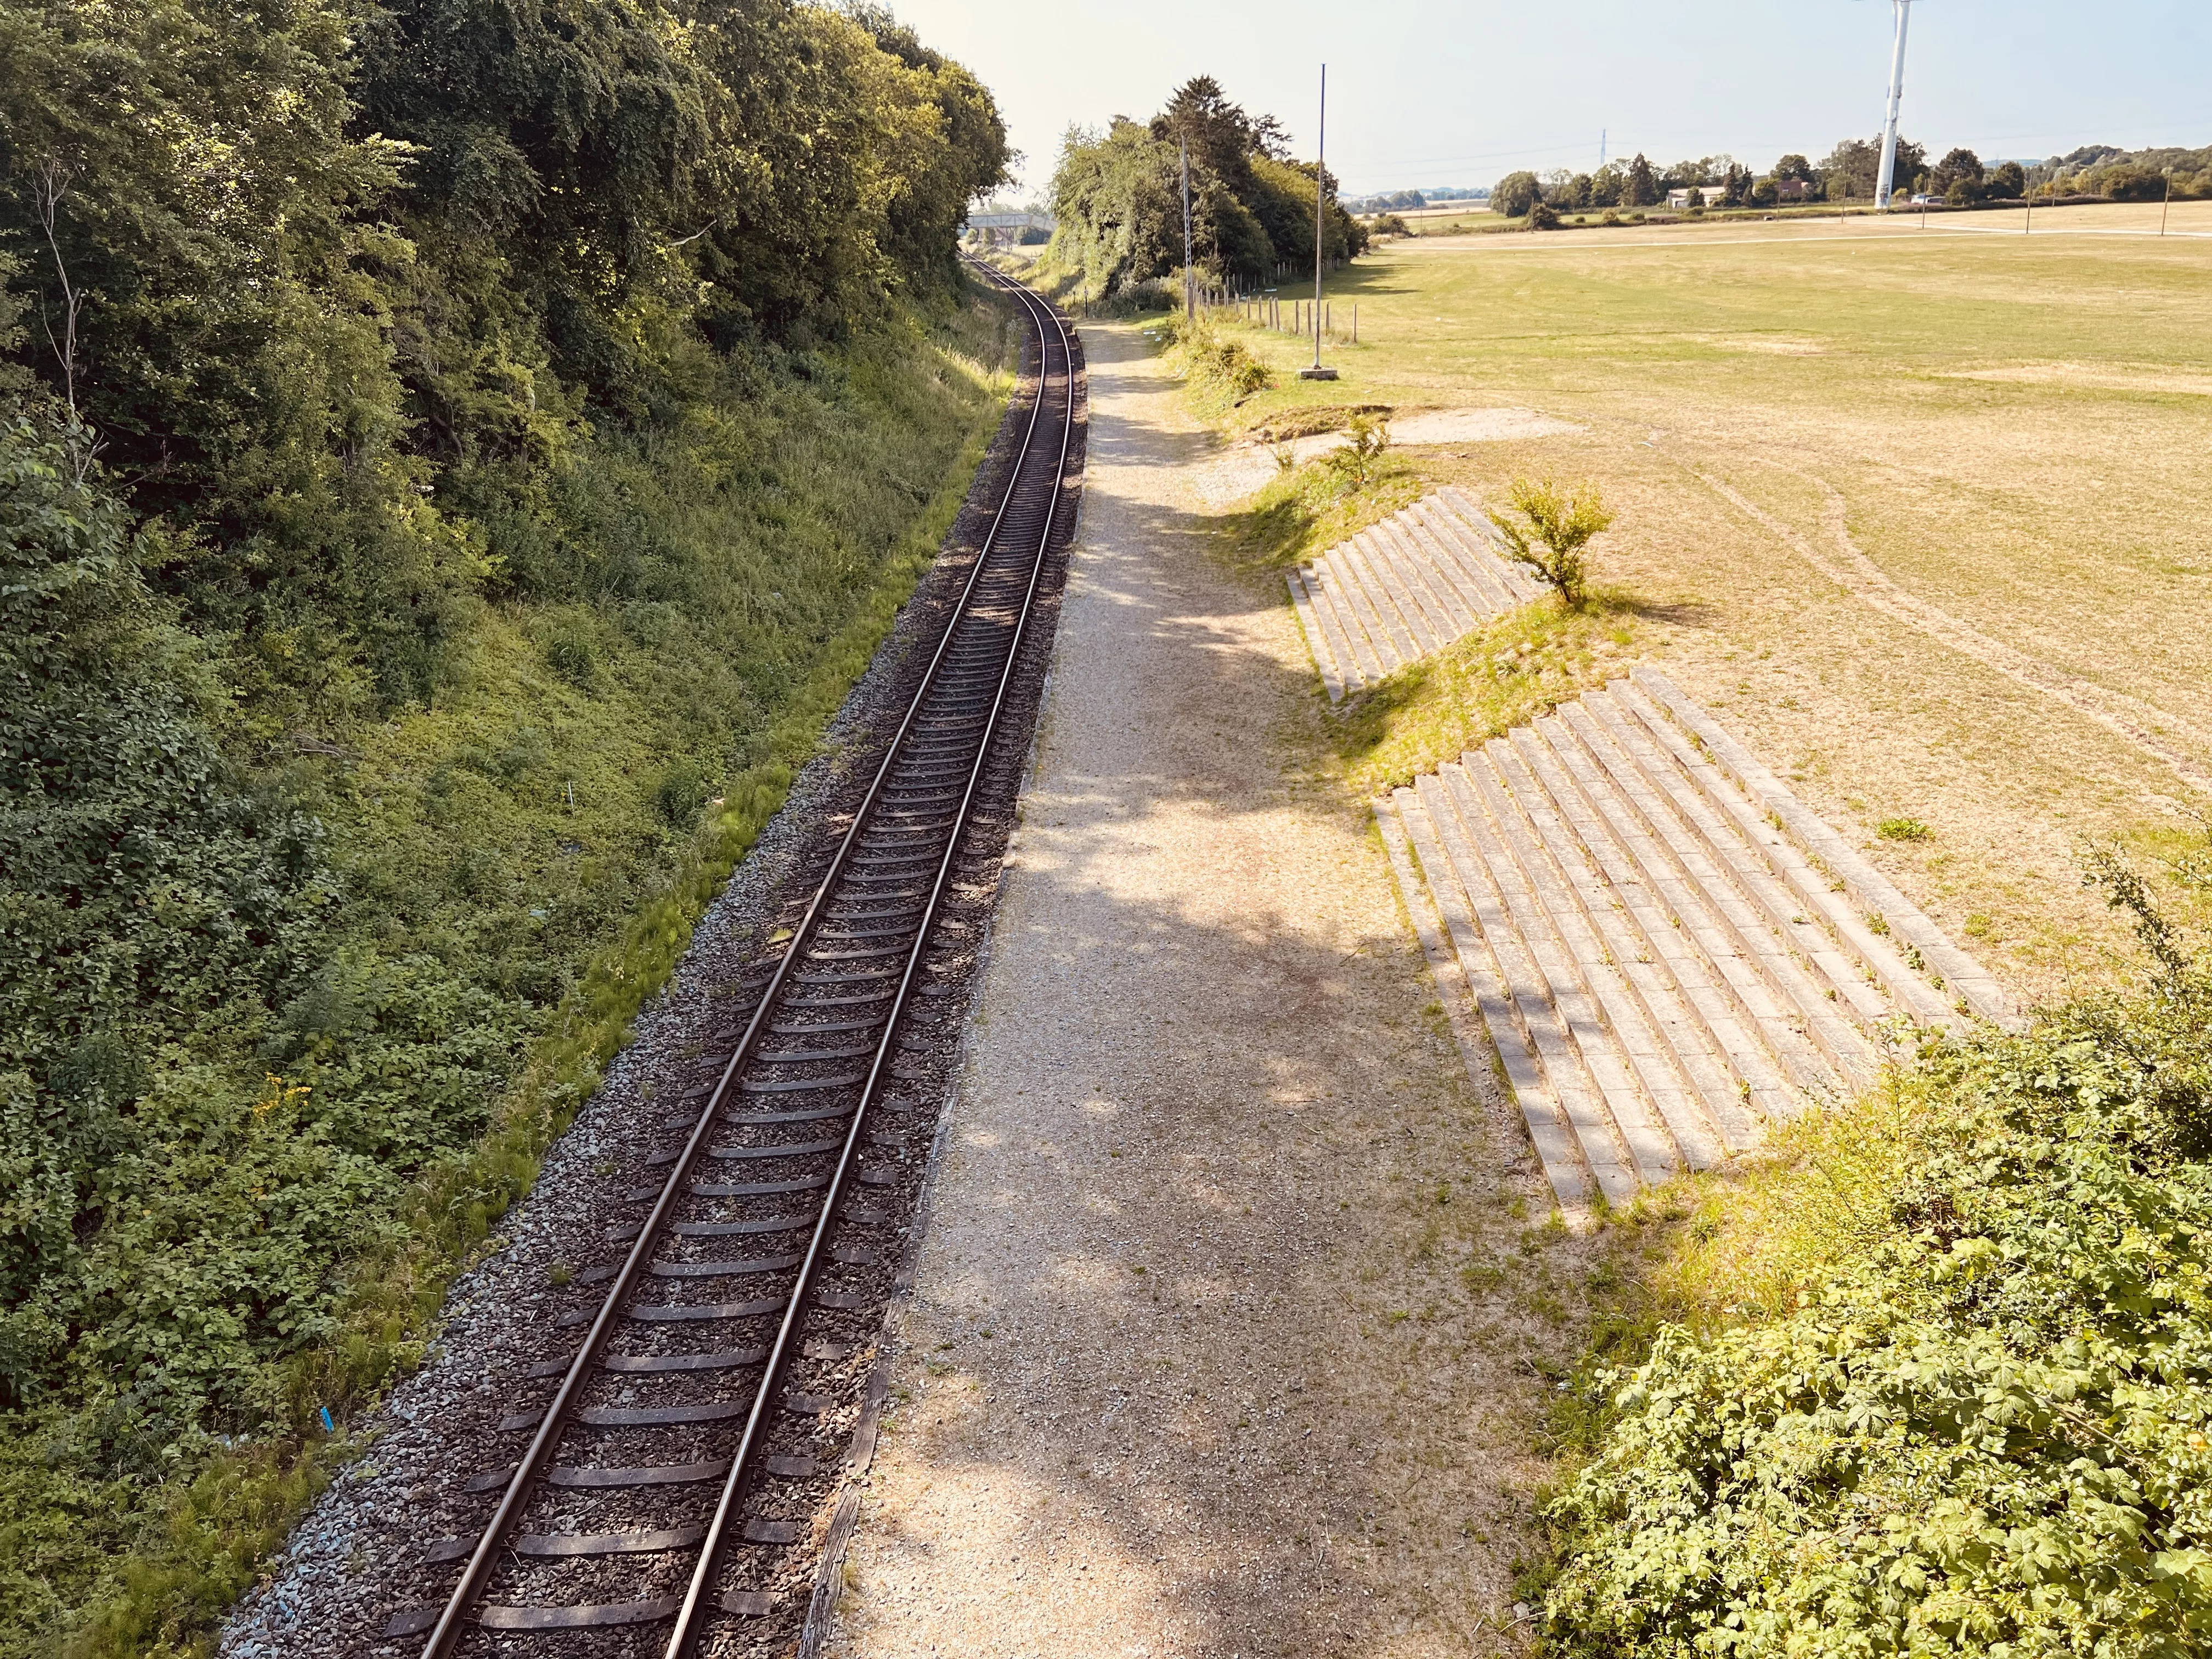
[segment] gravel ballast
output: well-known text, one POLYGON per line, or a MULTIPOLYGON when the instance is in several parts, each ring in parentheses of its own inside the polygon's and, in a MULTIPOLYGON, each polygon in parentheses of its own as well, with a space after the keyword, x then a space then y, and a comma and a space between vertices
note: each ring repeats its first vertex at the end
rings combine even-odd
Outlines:
POLYGON ((1210 561, 1198 481, 1213 447, 1181 413, 1176 386, 1133 331, 1092 328, 1091 471, 1038 744, 952 1103, 913 1294, 896 1315, 892 1395, 827 1649, 841 1656, 1457 1655, 1520 1650, 1530 1625, 1513 1591, 1516 1556, 1533 1557, 1540 1418, 1570 1340, 1577 1243, 1542 1226, 1549 1205, 1511 1108, 1458 1060, 1365 807, 1321 773, 1322 695, 1275 575, 1248 586, 1210 561))

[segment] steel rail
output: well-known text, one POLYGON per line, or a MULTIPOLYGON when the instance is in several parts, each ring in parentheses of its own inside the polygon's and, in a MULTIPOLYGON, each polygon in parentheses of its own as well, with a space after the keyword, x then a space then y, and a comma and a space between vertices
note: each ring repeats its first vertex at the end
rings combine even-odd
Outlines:
POLYGON ((1039 391, 1032 420, 1049 393, 1050 361, 1044 325, 1048 321, 1058 333, 1066 381, 1066 408, 1048 501, 1033 562, 991 705, 917 930, 818 1220, 763 1370, 762 1384, 744 1427, 666 1650, 666 1659, 688 1659, 707 1609, 709 1593, 764 1418, 784 1364, 868 1112, 939 912, 1016 670, 1056 522, 1074 427, 1073 358, 1064 322, 1025 289, 1006 283, 1037 321, 1039 336, 1039 391))
POLYGON ((750 1060, 793 965, 800 961, 872 815, 956 641, 1006 520, 1028 482, 1024 474, 1051 390, 1052 345, 1045 325, 1057 333, 1067 404, 1038 548, 991 708, 919 927, 811 1237, 760 1382, 668 1650, 676 1656, 696 1637, 702 1601, 739 1496, 749 1454, 757 1443, 859 1143, 860 1135, 939 909, 1023 642, 1065 483, 1074 417, 1074 366, 1066 325, 1029 290, 972 260, 977 270, 1017 297, 1038 330, 1037 387, 1003 495, 927 669, 799 922, 793 927, 745 1025, 583 1340, 424 1644, 423 1659, 450 1656, 510 1534, 570 1424, 574 1410, 644 1264, 656 1249, 733 1084, 750 1060))

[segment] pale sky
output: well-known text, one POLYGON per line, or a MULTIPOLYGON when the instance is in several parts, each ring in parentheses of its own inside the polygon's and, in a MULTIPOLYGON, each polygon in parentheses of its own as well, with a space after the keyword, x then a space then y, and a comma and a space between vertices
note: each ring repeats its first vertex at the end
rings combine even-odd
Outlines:
MULTIPOLYGON (((1188 0, 1141 5, 1060 0, 890 0, 927 43, 970 65, 995 91, 1024 160, 1024 188, 1042 192, 1068 123, 1150 116, 1188 76, 1212 73, 1237 102, 1282 120, 1302 157, 1312 155, 1319 64, 1329 64, 1328 157, 1347 191, 1492 183, 1506 171, 1595 165, 1602 129, 1611 155, 1644 152, 1658 163, 1723 151, 1758 167, 1791 150, 1819 159, 1841 137, 1875 135, 1881 123, 1893 25, 1887 0, 1549 0, 1445 4, 1439 0, 1281 0, 1269 6, 1188 0)), ((2045 156, 2093 141, 2125 146, 2212 143, 2212 9, 2201 0, 2110 0, 2062 7, 2045 0, 1912 0, 1902 131, 1936 153, 1963 143, 1987 158, 2045 156)))

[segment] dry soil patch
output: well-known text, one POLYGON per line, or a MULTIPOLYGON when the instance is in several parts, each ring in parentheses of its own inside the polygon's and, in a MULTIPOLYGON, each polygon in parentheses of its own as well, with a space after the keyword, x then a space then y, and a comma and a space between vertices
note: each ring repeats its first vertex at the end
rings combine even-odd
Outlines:
MULTIPOLYGON (((1432 447, 1458 443, 1500 442, 1580 434, 1586 428, 1525 407, 1422 409, 1390 420, 1389 440, 1395 447, 1432 447)), ((1342 431, 1303 436, 1276 447, 1244 442, 1194 461, 1185 469, 1186 489, 1196 504, 1212 509, 1249 497, 1278 473, 1277 450, 1286 451, 1300 465, 1348 442, 1342 431)))

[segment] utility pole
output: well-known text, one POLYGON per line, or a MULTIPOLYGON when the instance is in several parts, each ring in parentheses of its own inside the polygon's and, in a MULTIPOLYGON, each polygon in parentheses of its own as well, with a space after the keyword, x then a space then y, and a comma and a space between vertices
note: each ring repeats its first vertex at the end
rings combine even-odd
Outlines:
POLYGON ((1883 147, 1877 183, 1877 207, 1887 210, 1893 189, 1903 71, 1908 28, 1910 0, 1893 0, 1895 20, 1895 31, 1883 147))
POLYGON ((1312 323, 1315 354, 1312 366, 1300 371, 1300 379, 1334 380, 1338 378, 1336 370, 1322 364, 1322 309, 1326 223, 1325 122, 1326 118, 1326 64, 1321 67, 1320 117, 1317 130, 1315 292, 1312 323))
POLYGON ((2164 238, 2166 234, 2167 216, 2170 210, 2172 175, 2172 170, 2169 167, 2165 174, 2165 194, 2162 204, 2160 237, 2164 238))
POLYGON ((1195 295, 1193 236, 1188 143, 1186 137, 1181 146, 1182 190, 1183 225, 1183 240, 1187 320, 1195 321, 1195 295))

